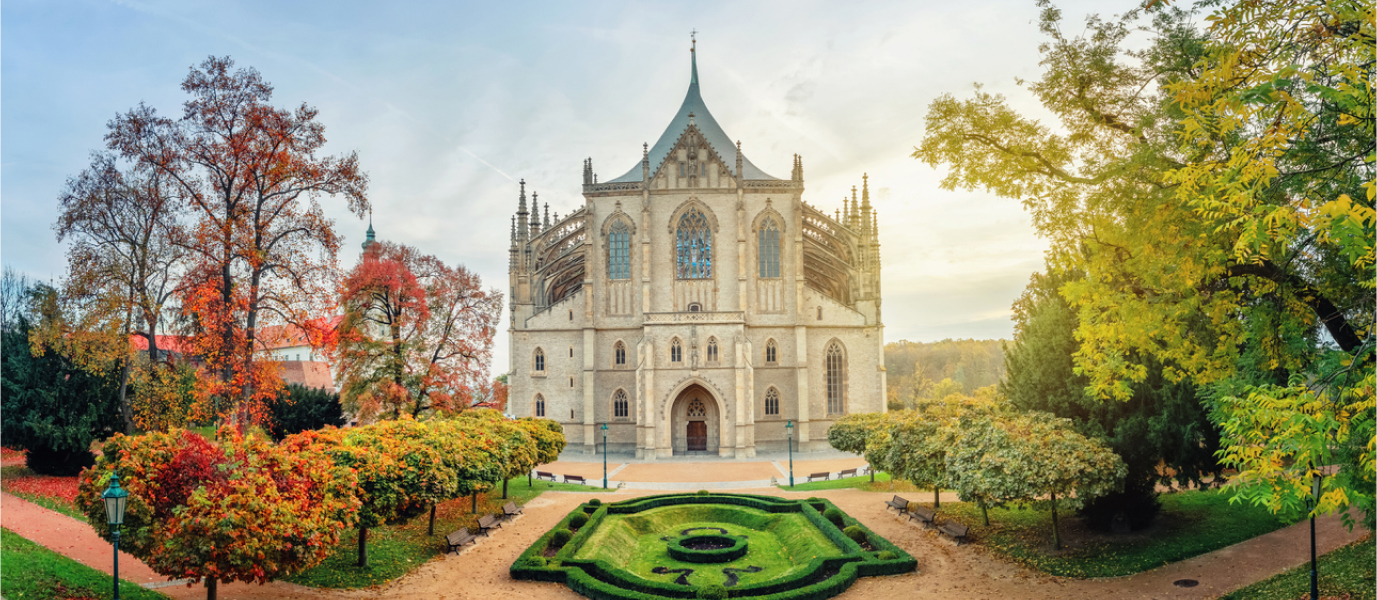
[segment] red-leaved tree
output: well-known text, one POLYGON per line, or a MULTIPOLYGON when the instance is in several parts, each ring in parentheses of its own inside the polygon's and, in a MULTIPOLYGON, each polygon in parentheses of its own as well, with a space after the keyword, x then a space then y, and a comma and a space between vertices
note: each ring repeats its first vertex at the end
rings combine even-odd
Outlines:
POLYGON ((179 120, 161 116, 144 104, 112 120, 106 140, 110 149, 165 179, 185 205, 191 221, 175 241, 187 250, 194 265, 186 273, 181 311, 190 318, 190 348, 208 367, 199 395, 215 416, 235 416, 242 425, 262 411, 262 401, 276 396, 282 384, 274 366, 258 359, 263 350, 256 334, 268 322, 302 325, 333 310, 340 238, 318 202, 322 196, 343 196, 350 211, 361 217, 368 208, 366 175, 360 170, 356 154, 324 157, 316 156, 326 141, 315 109, 304 104, 292 110, 271 106, 272 87, 252 68, 235 70, 231 58, 211 57, 190 71, 181 88, 190 95, 179 120))
POLYGON ((339 327, 335 355, 343 389, 342 399, 346 407, 366 419, 380 415, 400 416, 404 412, 417 416, 426 411, 454 412, 468 407, 474 397, 485 394, 492 345, 502 306, 501 292, 482 290, 480 278, 460 265, 453 267, 404 245, 383 242, 370 245, 361 261, 346 277, 339 296, 346 313, 339 327))

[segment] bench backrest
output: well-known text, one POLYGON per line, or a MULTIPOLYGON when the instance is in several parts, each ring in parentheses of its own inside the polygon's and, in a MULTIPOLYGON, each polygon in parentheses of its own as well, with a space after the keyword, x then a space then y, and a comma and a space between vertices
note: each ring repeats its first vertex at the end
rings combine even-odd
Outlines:
POLYGON ((830 477, 830 472, 822 472, 818 473, 813 473, 809 475, 809 478, 825 477, 824 478, 830 477))
POLYGON ((907 500, 897 495, 896 494, 891 502, 907 504, 908 502, 907 500))
POLYGON ((475 536, 466 530, 468 529, 462 529, 446 536, 447 542, 451 544, 459 544, 475 536))
POLYGON ((577 475, 565 475, 564 477, 566 481, 585 481, 584 477, 577 475))
POLYGON ((855 476, 857 469, 849 469, 845 470, 839 472, 839 478, 843 478, 849 475, 855 476))
POLYGON ((915 514, 923 517, 930 520, 935 516, 935 512, 931 509, 923 506, 919 506, 914 508, 911 512, 915 514))
POLYGON ((546 478, 547 477, 552 478, 555 476, 549 472, 540 471, 536 471, 536 477, 546 478))
POLYGON ((486 527, 490 526, 494 524, 498 521, 496 517, 490 514, 480 518, 478 522, 480 526, 486 527))
POLYGON ((513 502, 509 502, 503 507, 504 511, 513 511, 517 509, 517 505, 513 502))
POLYGON ((954 536, 963 536, 967 534, 969 529, 967 525, 959 523, 948 523, 944 526, 949 529, 954 536))

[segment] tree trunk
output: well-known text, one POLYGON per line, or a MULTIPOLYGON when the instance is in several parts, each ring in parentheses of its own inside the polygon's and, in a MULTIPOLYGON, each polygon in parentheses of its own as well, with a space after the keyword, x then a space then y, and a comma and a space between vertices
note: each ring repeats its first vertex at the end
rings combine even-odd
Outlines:
POLYGON ((981 501, 980 504, 981 512, 982 510, 983 524, 985 526, 989 526, 990 524, 988 516, 988 508, 985 502, 981 501))
POLYGON ((218 579, 211 577, 213 578, 207 578, 206 582, 207 600, 216 600, 218 591, 217 587, 218 579))
POLYGON ((1061 549, 1061 545, 1059 535, 1059 529, 1057 507, 1057 503, 1055 493, 1051 493, 1052 509, 1053 536, 1054 542, 1054 549, 1059 550, 1061 549))
POLYGON ((478 492, 474 491, 471 496, 472 502, 471 513, 476 514, 477 510, 477 498, 478 492))
POLYGON ((502 490, 502 499, 508 499, 508 480, 504 477, 502 490))
POLYGON ((367 527, 359 527, 358 548, 358 567, 367 567, 367 558, 366 545, 367 527))
POLYGON ((935 484, 934 485, 934 509, 940 509, 940 486, 935 484))
MULTIPOLYGON (((131 365, 131 359, 127 354, 124 358, 124 365, 122 369, 120 386, 119 391, 119 405, 124 427, 124 433, 131 435, 135 434, 135 428, 132 413, 132 408, 129 403, 127 391, 131 365)), ((124 336, 127 340, 128 335, 124 336)))
POLYGON ((436 512, 436 504, 432 503, 431 508, 429 514, 429 518, 428 535, 433 537, 434 533, 434 527, 436 512))

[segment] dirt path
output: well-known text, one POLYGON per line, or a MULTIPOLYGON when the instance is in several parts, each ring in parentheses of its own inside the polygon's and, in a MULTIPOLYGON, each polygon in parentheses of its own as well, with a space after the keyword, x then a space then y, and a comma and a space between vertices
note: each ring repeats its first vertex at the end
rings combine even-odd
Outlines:
MULTIPOLYGON (((789 497, 823 496, 917 558, 920 570, 908 575, 860 579, 842 598, 896 600, 930 595, 956 599, 1019 598, 1103 600, 1107 598, 1150 599, 1206 599, 1265 578, 1308 560, 1308 523, 1302 523, 1208 554, 1137 575, 1099 580, 1069 580, 1040 575, 988 555, 976 545, 957 546, 934 532, 902 520, 883 506, 888 494, 846 490, 790 493, 777 490, 745 490, 751 492, 789 497), (1176 588, 1171 582, 1185 578, 1197 579, 1201 584, 1194 588, 1176 588)), ((348 591, 317 590, 278 582, 264 586, 240 584, 221 586, 220 595, 224 599, 297 598, 482 599, 503 596, 530 600, 581 599, 562 584, 513 581, 507 570, 518 555, 576 505, 600 493, 546 492, 526 506, 525 513, 459 555, 447 554, 380 588, 348 591)), ((85 524, 8 495, 3 495, 3 525, 30 539, 68 555, 105 572, 109 572, 110 547, 85 524)), ((1318 520, 1318 546, 1324 553, 1361 537, 1361 532, 1348 533, 1334 516, 1318 520)), ((176 598, 204 598, 202 587, 175 586, 159 590, 176 598)), ((147 581, 130 569, 138 561, 121 557, 121 574, 134 581, 147 581)), ((652 494, 622 491, 616 499, 652 494)))

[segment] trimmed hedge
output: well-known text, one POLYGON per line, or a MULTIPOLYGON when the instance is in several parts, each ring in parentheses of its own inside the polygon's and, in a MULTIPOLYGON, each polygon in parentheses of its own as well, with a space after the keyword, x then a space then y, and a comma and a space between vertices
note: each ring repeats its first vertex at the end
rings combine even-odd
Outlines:
POLYGON ((688 493, 651 496, 607 504, 588 503, 575 508, 558 524, 534 543, 513 563, 510 572, 513 579, 562 582, 576 592, 594 600, 630 600, 695 599, 699 593, 694 587, 649 580, 633 575, 602 560, 574 559, 575 555, 608 514, 633 514, 658 507, 694 504, 714 504, 748 507, 772 513, 800 513, 845 554, 841 557, 815 559, 786 577, 772 581, 726 588, 730 597, 764 600, 821 600, 840 594, 851 586, 858 577, 900 574, 916 570, 916 560, 904 551, 844 514, 829 501, 813 498, 805 501, 739 494, 707 494, 688 493), (592 513, 586 524, 547 562, 543 557, 555 531, 566 530, 577 515, 585 515, 591 509, 592 513), (843 531, 843 527, 856 528, 875 550, 869 553, 843 531), (836 525, 823 515, 836 510, 842 525, 836 525))
POLYGON ((748 544, 745 538, 740 536, 713 534, 705 535, 691 535, 679 537, 668 542, 668 552, 670 557, 681 562, 706 564, 730 562, 737 559, 746 554, 748 550, 748 544), (713 539, 731 542, 730 546, 724 548, 708 550, 700 550, 683 547, 683 542, 696 539, 713 539))

